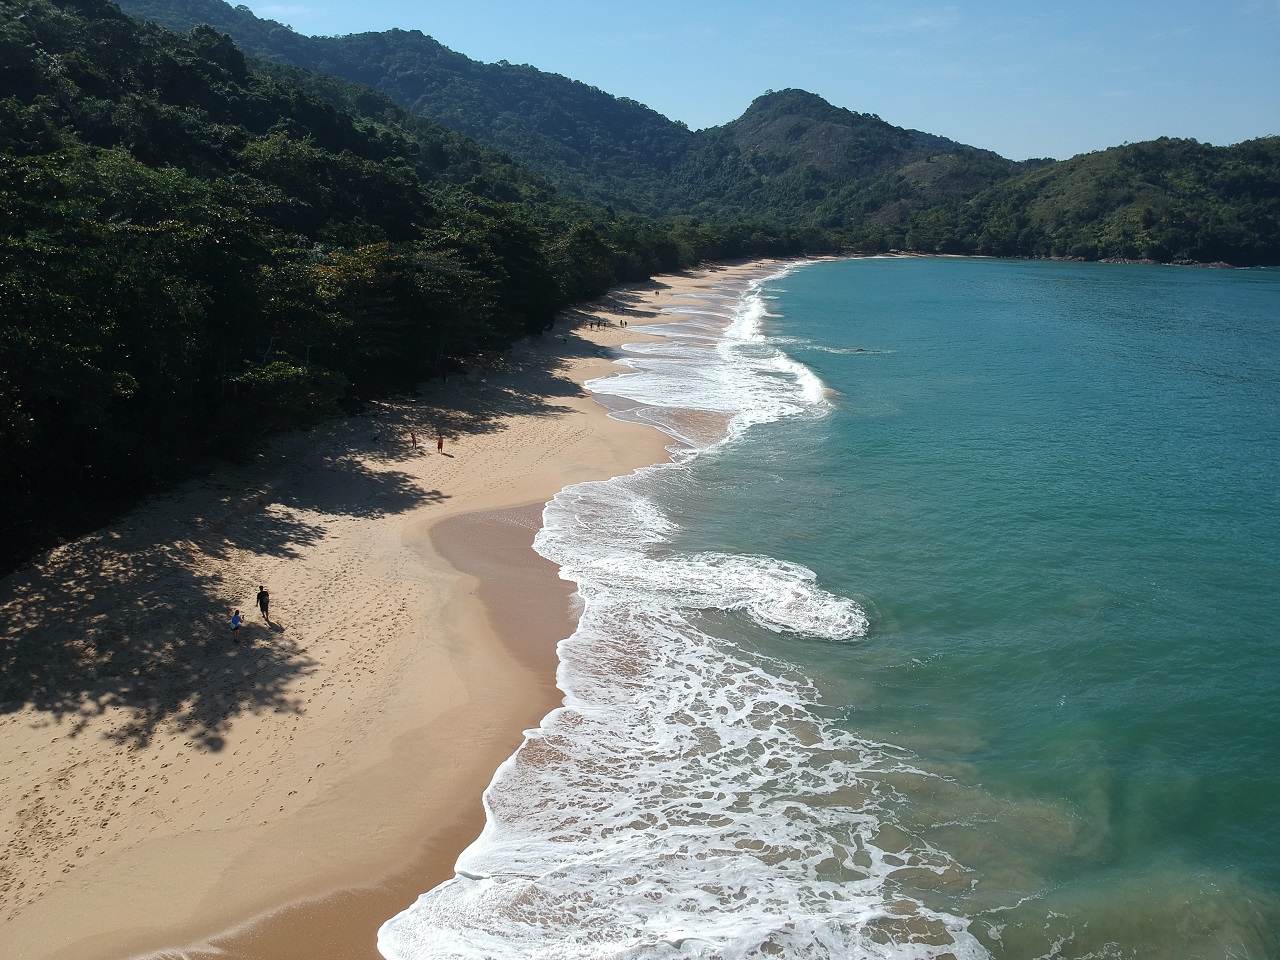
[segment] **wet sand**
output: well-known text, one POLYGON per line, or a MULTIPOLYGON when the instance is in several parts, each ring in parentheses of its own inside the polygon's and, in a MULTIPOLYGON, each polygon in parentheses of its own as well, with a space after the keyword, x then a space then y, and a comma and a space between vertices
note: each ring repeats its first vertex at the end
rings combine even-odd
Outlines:
POLYGON ((480 796, 494 772, 561 697, 554 684, 555 647, 576 622, 572 586, 530 548, 544 502, 569 483, 612 476, 666 459, 669 439, 650 428, 612 420, 581 384, 614 371, 609 349, 644 336, 620 325, 663 321, 659 308, 688 295, 776 272, 778 262, 753 262, 655 278, 561 317, 555 328, 462 377, 428 385, 419 396, 376 405, 368 414, 279 439, 244 463, 183 487, 0 582, 3 615, 0 731, 0 936, 14 960, 116 960, 139 955, 376 960, 375 929, 422 892, 452 875, 453 861, 484 825, 480 796), (259 583, 272 591, 270 624, 253 607, 259 583), (237 645, 227 624, 236 607, 247 617, 237 645))

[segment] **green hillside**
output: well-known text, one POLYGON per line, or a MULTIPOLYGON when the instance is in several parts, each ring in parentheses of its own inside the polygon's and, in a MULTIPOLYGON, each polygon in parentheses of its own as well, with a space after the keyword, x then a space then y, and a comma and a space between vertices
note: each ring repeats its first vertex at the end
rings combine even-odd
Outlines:
POLYGON ((1066 257, 1084 259, 1144 259, 1153 261, 1280 265, 1280 137, 1268 137, 1228 147, 1215 147, 1188 140, 1162 139, 1079 156, 1006 180, 963 203, 940 208, 917 220, 906 243, 915 249, 1022 257, 1066 257))
POLYGON ((434 120, 507 153, 577 198, 654 215, 685 212, 666 179, 695 136, 685 127, 636 102, 617 98, 585 84, 527 66, 479 63, 450 50, 419 31, 394 30, 337 37, 307 37, 219 0, 129 0, 121 6, 126 12, 182 31, 206 23, 229 35, 251 56, 333 75, 380 90, 411 112, 434 120))
POLYGON ((569 200, 503 155, 439 125, 407 114, 382 94, 290 67, 255 68, 229 38, 203 26, 184 36, 128 18, 106 0, 29 0, 0 7, 0 466, 2 561, 96 516, 105 506, 188 471, 201 457, 328 414, 343 400, 416 383, 547 328, 562 307, 594 296, 620 281, 710 258, 800 251, 799 241, 749 225, 709 228, 620 217, 569 200))
POLYGON ((898 223, 924 205, 964 195, 1010 173, 1016 166, 993 154, 832 106, 813 94, 791 89, 759 98, 740 119, 725 126, 695 133, 640 104, 529 66, 477 63, 419 32, 398 30, 333 37, 306 37, 219 0, 124 0, 125 11, 182 30, 206 22, 227 33, 251 55, 332 74, 379 89, 406 108, 502 150, 577 198, 652 215, 691 215, 724 221, 750 217, 797 225, 842 229, 868 221, 898 223), (937 169, 914 170, 932 157, 937 169))
POLYGON ((566 193, 614 208, 723 224, 747 218, 822 232, 848 249, 868 251, 900 249, 1026 256, 1057 256, 1267 264, 1280 263, 1280 237, 1274 206, 1279 178, 1272 139, 1226 148, 1164 139, 1071 159, 1014 163, 993 153, 887 123, 876 116, 837 108, 811 93, 791 89, 759 97, 735 122, 694 133, 639 104, 532 67, 477 63, 415 30, 309 38, 219 0, 123 0, 128 11, 185 29, 203 21, 215 25, 257 56, 335 74, 380 90, 405 107, 500 149, 566 193))
POLYGON ((673 175, 694 211, 710 216, 743 216, 746 212, 766 210, 781 222, 817 226, 839 232, 870 226, 904 225, 916 211, 964 196, 1008 177, 1019 166, 992 153, 886 123, 878 117, 835 107, 816 95, 798 90, 786 90, 758 97, 741 117, 726 126, 699 133, 693 146, 673 175))

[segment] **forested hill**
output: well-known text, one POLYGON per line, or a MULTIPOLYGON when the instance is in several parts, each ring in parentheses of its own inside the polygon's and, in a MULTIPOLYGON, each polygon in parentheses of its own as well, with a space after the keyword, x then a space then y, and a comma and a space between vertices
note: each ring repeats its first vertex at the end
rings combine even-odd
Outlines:
POLYGON ((693 132, 639 104, 532 67, 478 63, 413 30, 324 38, 307 37, 220 0, 122 0, 126 11, 183 29, 210 22, 257 56, 328 72, 381 89, 403 106, 502 150, 572 195, 625 210, 727 223, 746 217, 823 232, 848 248, 866 251, 904 249, 921 251, 1260 264, 1280 264, 1280 174, 1274 137, 1225 148, 1166 138, 1065 160, 1013 163, 993 153, 887 123, 875 115, 844 110, 800 89, 771 92, 757 99, 740 118, 724 126, 693 132))
POLYGON ((393 30, 336 37, 305 37, 274 21, 260 19, 244 6, 234 7, 219 0, 128 0, 120 6, 128 13, 183 31, 207 23, 232 37, 251 56, 334 75, 381 90, 403 107, 508 153, 578 198, 650 214, 682 213, 685 206, 667 179, 695 136, 689 129, 634 101, 617 98, 586 84, 528 66, 479 63, 449 49, 419 31, 393 30))
POLYGON ((550 325, 558 310, 625 280, 711 258, 800 252, 799 244, 757 227, 670 226, 609 214, 572 202, 498 152, 402 110, 382 94, 290 67, 256 70, 229 38, 205 26, 183 35, 131 19, 105 0, 28 0, 0 5, 0 486, 0 567, 59 530, 73 529, 115 494, 127 497, 185 471, 202 455, 326 414, 347 397, 416 383, 550 325))
POLYGON ((917 217, 903 244, 915 250, 1017 257, 1063 257, 1088 260, 1121 259, 1244 265, 1280 265, 1280 137, 1267 137, 1223 148, 1168 137, 1082 155, 1025 173, 992 186, 967 201, 940 206, 917 217))
POLYGON ((1024 167, 993 154, 917 131, 892 126, 876 116, 835 107, 814 94, 799 90, 772 91, 754 101, 741 117, 727 125, 701 132, 673 176, 694 211, 710 216, 741 216, 749 210, 766 210, 781 222, 813 225, 844 232, 862 230, 864 234, 904 226, 916 211, 968 196, 1024 167))
POLYGON ((761 97, 738 121, 696 133, 640 104, 529 66, 478 63, 415 31, 395 30, 335 37, 307 37, 220 0, 122 0, 125 11, 182 30, 205 22, 230 35, 252 55, 326 72, 379 89, 410 110, 499 148, 578 198, 653 215, 691 214, 724 221, 749 216, 797 225, 856 226, 864 222, 900 224, 917 209, 968 194, 1010 174, 1017 166, 999 157, 935 136, 894 126, 875 116, 836 108, 813 94, 793 90, 761 97))

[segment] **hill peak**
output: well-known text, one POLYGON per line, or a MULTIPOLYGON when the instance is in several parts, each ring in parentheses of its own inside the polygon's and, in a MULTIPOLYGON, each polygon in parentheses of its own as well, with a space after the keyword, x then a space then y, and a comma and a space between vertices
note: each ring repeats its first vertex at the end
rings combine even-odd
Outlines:
POLYGON ((739 119, 745 119, 761 115, 792 114, 816 120, 832 120, 841 117, 855 117, 881 119, 868 114, 861 114, 835 106, 820 96, 805 90, 796 88, 788 88, 781 90, 769 90, 754 100, 739 119))

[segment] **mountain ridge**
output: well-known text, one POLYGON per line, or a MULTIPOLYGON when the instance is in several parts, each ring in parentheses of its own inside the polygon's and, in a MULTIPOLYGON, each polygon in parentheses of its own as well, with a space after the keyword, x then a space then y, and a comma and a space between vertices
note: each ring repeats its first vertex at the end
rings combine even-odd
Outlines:
MULTIPOLYGON (((339 76, 380 89, 403 107, 504 151, 579 199, 654 216, 693 214, 727 221, 765 209, 783 224, 806 224, 809 204, 838 192, 837 186, 858 181, 865 192, 910 194, 910 203, 877 206, 883 218, 901 216, 971 188, 972 181, 884 184, 898 166, 941 154, 986 161, 976 181, 985 184, 1019 167, 995 154, 929 134, 897 127, 876 116, 835 107, 816 94, 796 89, 765 93, 729 124, 696 132, 640 103, 529 65, 478 62, 447 48, 422 31, 397 29, 332 37, 308 37, 220 0, 123 0, 122 10, 183 31, 205 22, 229 34, 248 54, 339 76), (794 122, 817 123, 845 145, 838 164, 813 165, 807 156, 791 157, 789 182, 770 185, 780 175, 779 158, 789 152, 780 123, 768 128, 756 123, 762 113, 778 114, 778 107, 799 112, 794 122), (848 148, 859 138, 875 148, 858 153, 848 148)), ((833 199, 843 217, 863 215, 846 197, 833 199)))
POLYGON ((816 94, 799 90, 766 91, 729 124, 693 131, 636 102, 527 65, 481 63, 449 49, 419 30, 397 30, 312 38, 221 0, 124 0, 122 7, 133 15, 182 30, 204 21, 229 34, 248 54, 373 86, 409 110, 501 151, 567 195, 606 209, 702 224, 771 223, 782 229, 822 231, 838 246, 867 253, 903 248, 923 252, 1138 259, 1280 264, 1280 169, 1269 137, 1224 148, 1165 138, 1056 160, 1011 161, 983 149, 886 123, 879 116, 834 106, 816 94), (1143 163, 1098 161, 1127 151, 1149 156, 1143 163), (1232 193, 1231 183, 1255 184, 1248 194, 1232 193))
POLYGON ((399 30, 312 39, 220 0, 123 0, 124 9, 183 30, 204 19, 253 53, 373 85, 407 108, 502 151, 570 196, 610 209, 701 223, 771 222, 786 229, 818 230, 846 249, 875 253, 891 249, 1012 256, 1280 264, 1280 138, 1265 137, 1224 148, 1167 138, 1082 154, 1065 160, 1034 159, 1015 162, 983 149, 887 123, 875 114, 846 110, 803 90, 766 91, 730 123, 694 132, 641 104, 527 65, 483 64, 450 50, 420 31, 399 30))

